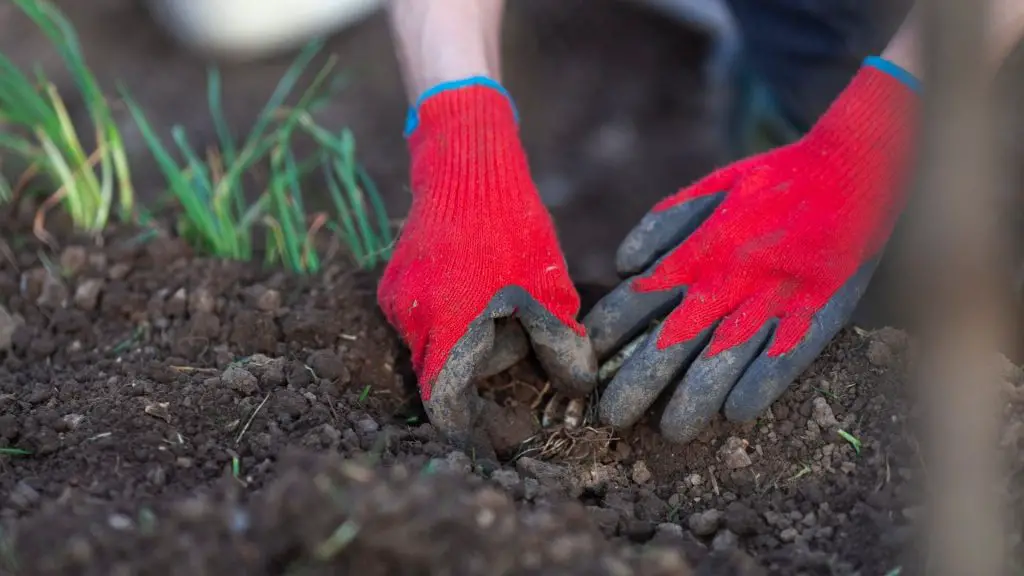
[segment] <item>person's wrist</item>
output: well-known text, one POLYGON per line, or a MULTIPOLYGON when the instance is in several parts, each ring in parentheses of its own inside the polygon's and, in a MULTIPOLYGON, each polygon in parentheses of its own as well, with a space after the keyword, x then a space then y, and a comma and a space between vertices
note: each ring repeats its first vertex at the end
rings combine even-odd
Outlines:
POLYGON ((920 94, 923 88, 922 83, 916 74, 900 63, 899 59, 895 59, 888 57, 883 53, 883 55, 877 56, 868 56, 863 62, 863 66, 872 68, 881 72, 895 79, 915 93, 920 94))
POLYGON ((425 111, 428 115, 433 112, 444 114, 472 114, 479 117, 480 108, 507 108, 507 112, 511 114, 513 125, 518 124, 518 113, 513 98, 500 82, 488 76, 482 75, 475 75, 436 84, 422 92, 408 111, 404 131, 406 137, 411 136, 420 126, 425 111), (439 107, 439 101, 445 101, 439 107), (429 110, 433 107, 441 110, 429 110))

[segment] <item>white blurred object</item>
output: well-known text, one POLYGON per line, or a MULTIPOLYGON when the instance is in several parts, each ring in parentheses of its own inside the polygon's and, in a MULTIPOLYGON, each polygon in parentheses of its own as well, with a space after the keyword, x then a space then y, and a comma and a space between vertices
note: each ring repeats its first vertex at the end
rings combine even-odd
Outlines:
MULTIPOLYGON (((182 44, 198 52, 242 59, 255 59, 295 48, 317 36, 326 35, 356 24, 385 5, 382 0, 145 0, 157 22, 182 44)), ((739 49, 739 32, 731 12, 723 0, 628 0, 649 5, 671 17, 704 30, 711 36, 715 47, 708 63, 711 84, 718 84, 724 81, 739 49)))
POLYGON ((198 52, 240 59, 252 59, 270 55, 300 46, 315 37, 329 34, 358 23, 383 6, 383 0, 145 0, 155 20, 177 40, 189 48, 198 52))

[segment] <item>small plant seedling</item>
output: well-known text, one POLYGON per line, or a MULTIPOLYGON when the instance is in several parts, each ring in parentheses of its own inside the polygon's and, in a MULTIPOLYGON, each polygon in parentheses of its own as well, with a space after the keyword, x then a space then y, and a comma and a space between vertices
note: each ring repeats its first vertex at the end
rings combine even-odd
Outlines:
POLYGON ((789 480, 790 482, 797 480, 802 477, 810 473, 811 473, 812 469, 806 463, 802 463, 802 467, 800 471, 793 475, 789 480))
POLYGON ((360 530, 360 526, 352 520, 347 520, 336 528, 328 538, 321 543, 314 549, 313 554, 316 559, 322 562, 328 561, 336 556, 350 544, 355 540, 360 530))
POLYGON ((680 521, 681 509, 681 505, 676 505, 671 507, 667 515, 667 521, 678 524, 680 521))
POLYGON ((813 388, 824 396, 835 401, 839 400, 838 396, 834 392, 818 387, 813 388))
POLYGON ((437 473, 438 469, 438 465, 436 460, 431 460, 426 463, 421 471, 421 476, 429 476, 437 473))
POLYGON ((32 454, 32 452, 27 450, 16 448, 0 448, 0 455, 11 456, 28 456, 32 454))
POLYGON ((265 260, 268 265, 280 263, 293 272, 308 274, 319 272, 320 264, 314 239, 321 229, 330 230, 345 244, 360 266, 370 268, 388 259, 394 240, 383 202, 372 180, 356 160, 354 136, 347 129, 337 135, 315 123, 313 115, 334 93, 333 56, 291 106, 286 103, 324 42, 315 39, 303 49, 276 87, 248 135, 238 143, 228 127, 223 110, 220 72, 215 67, 208 70, 207 101, 219 143, 204 154, 191 145, 181 125, 170 130, 175 150, 165 146, 139 106, 123 87, 122 96, 146 143, 168 183, 168 191, 183 211, 178 230, 195 247, 216 257, 247 261, 254 257, 253 234, 256 225, 263 225, 267 230, 265 260), (302 182, 322 170, 340 224, 334 222, 327 212, 307 213, 303 200, 302 182), (301 131, 318 143, 318 151, 307 158, 297 158, 293 150, 295 136, 301 131), (269 171, 265 189, 249 198, 247 174, 264 168, 269 171), (175 153, 184 160, 178 163, 175 153))
POLYGON ((371 385, 366 385, 362 391, 357 401, 361 404, 365 403, 369 396, 371 389, 371 385))
POLYGON ((8 157, 27 167, 17 185, 13 188, 5 181, 0 184, 0 200, 10 200, 21 185, 39 175, 56 189, 37 214, 36 234, 47 240, 42 224, 46 209, 61 202, 76 226, 87 233, 98 233, 106 227, 117 197, 122 218, 130 216, 133 209, 134 195, 125 148, 108 101, 85 62, 77 36, 71 24, 52 3, 44 0, 14 0, 15 4, 44 34, 54 46, 73 78, 94 130, 92 143, 84 143, 56 86, 37 69, 34 78, 21 70, 9 59, 0 54, 0 123, 6 128, 0 136, 0 147, 8 157))
POLYGON ((840 429, 838 431, 839 436, 848 442, 854 449, 858 456, 861 454, 861 450, 862 444, 860 440, 854 436, 844 430, 840 429))

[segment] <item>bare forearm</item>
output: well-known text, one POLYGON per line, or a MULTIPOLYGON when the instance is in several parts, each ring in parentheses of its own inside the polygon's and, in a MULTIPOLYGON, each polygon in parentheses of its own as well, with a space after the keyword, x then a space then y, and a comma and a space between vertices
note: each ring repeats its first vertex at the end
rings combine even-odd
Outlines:
POLYGON ((486 76, 500 81, 500 30, 505 0, 390 0, 388 7, 392 32, 408 98, 412 103, 426 90, 441 83, 476 76, 486 76))
MULTIPOLYGON (((989 65, 994 69, 999 67, 1024 35, 1024 0, 993 0, 990 4, 990 11, 988 38, 989 65)), ((882 53, 882 57, 898 65, 919 78, 923 78, 923 64, 919 53, 920 31, 920 20, 915 7, 882 53)))

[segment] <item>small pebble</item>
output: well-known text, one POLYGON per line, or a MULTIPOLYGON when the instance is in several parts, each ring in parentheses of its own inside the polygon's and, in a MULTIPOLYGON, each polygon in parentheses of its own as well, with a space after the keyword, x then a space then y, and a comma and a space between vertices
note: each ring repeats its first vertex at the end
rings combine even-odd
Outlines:
POLYGON ((380 429, 379 424, 372 418, 367 417, 357 420, 354 425, 357 432, 361 435, 371 435, 377 433, 380 429))
POLYGON ((36 302, 40 307, 49 308, 63 308, 68 299, 68 288, 60 278, 46 272, 43 276, 43 280, 41 292, 36 302))
POLYGON ((716 533, 720 525, 722 517, 722 513, 714 508, 703 512, 697 513, 690 515, 687 522, 688 526, 694 535, 701 537, 707 537, 716 533))
POLYGON ((232 389, 247 397, 256 394, 259 390, 258 382, 256 377, 248 371, 236 365, 230 365, 223 373, 221 377, 221 381, 232 389))
POLYGON ((491 475, 491 479, 509 493, 515 493, 522 488, 522 480, 520 476, 516 471, 508 469, 500 469, 494 471, 491 475))
POLYGON ((216 299, 207 287, 201 286, 190 293, 188 305, 189 313, 194 316, 202 314, 210 314, 214 312, 216 307, 216 299))
POLYGON ((526 477, 533 478, 545 485, 556 485, 560 486, 566 477, 566 471, 565 467, 527 457, 521 457, 516 462, 516 468, 519 473, 526 477))
POLYGON ((0 352, 11 350, 13 337, 18 328, 24 324, 24 320, 19 316, 13 315, 2 305, 0 305, 0 352))
POLYGON ((131 265, 126 263, 116 263, 108 270, 108 278, 115 281, 122 280, 131 272, 131 265))
POLYGON ((868 344, 867 354, 867 358, 870 363, 877 367, 888 367, 892 365, 893 361, 893 353, 891 348, 884 342, 880 340, 873 340, 868 344))
POLYGON ((728 551, 734 549, 738 546, 739 540, 738 536, 734 533, 727 529, 723 529, 714 537, 711 548, 716 551, 728 551))
POLYGON ((9 502, 14 506, 23 510, 31 509, 41 498, 40 494, 31 486, 22 479, 14 487, 8 497, 9 502))
POLYGON ((660 536, 672 539, 683 539, 684 535, 683 528, 677 524, 671 523, 661 523, 656 526, 656 537, 660 536))
POLYGON ((752 464, 750 457, 746 450, 747 442, 734 436, 727 439, 719 451, 719 455, 727 467, 731 469, 740 469, 748 467, 752 464))
POLYGON ((350 374, 343 360, 340 356, 329 350, 321 350, 312 353, 309 357, 306 362, 318 377, 337 382, 340 384, 346 384, 350 378, 350 374))
POLYGON ((257 299, 256 306, 259 310, 266 312, 274 312, 281 308, 282 304, 282 298, 279 291, 271 289, 267 289, 261 293, 257 299))
POLYGON ((127 516, 120 514, 113 514, 108 517, 108 525, 115 530, 122 531, 130 529, 133 525, 132 520, 127 516))
POLYGON ((175 291, 167 301, 163 308, 163 313, 171 317, 178 317, 183 316, 187 309, 188 303, 188 297, 186 289, 183 287, 175 291))
POLYGON ((820 396, 813 399, 812 404, 812 416, 815 422, 822 428, 838 427, 839 423, 831 407, 825 398, 820 396))
POLYGON ((464 474, 469 474, 472 469, 472 461, 466 454, 460 451, 454 451, 447 456, 445 460, 448 468, 453 471, 464 474))
POLYGON ((908 337, 906 333, 895 328, 890 327, 886 327, 875 331, 873 335, 877 340, 887 345, 891 350, 900 351, 907 347, 908 341, 908 337))
POLYGON ((100 295, 104 287, 104 281, 100 279, 86 279, 77 286, 74 297, 74 303, 80 310, 91 311, 97 307, 100 295))
POLYGON ((81 246, 68 246, 62 253, 60 257, 60 267, 62 272, 70 276, 76 276, 84 269, 88 261, 88 254, 85 248, 81 246))
POLYGON ((652 474, 643 460, 639 460, 632 466, 632 474, 631 476, 634 482, 638 484, 645 484, 651 480, 652 474))

